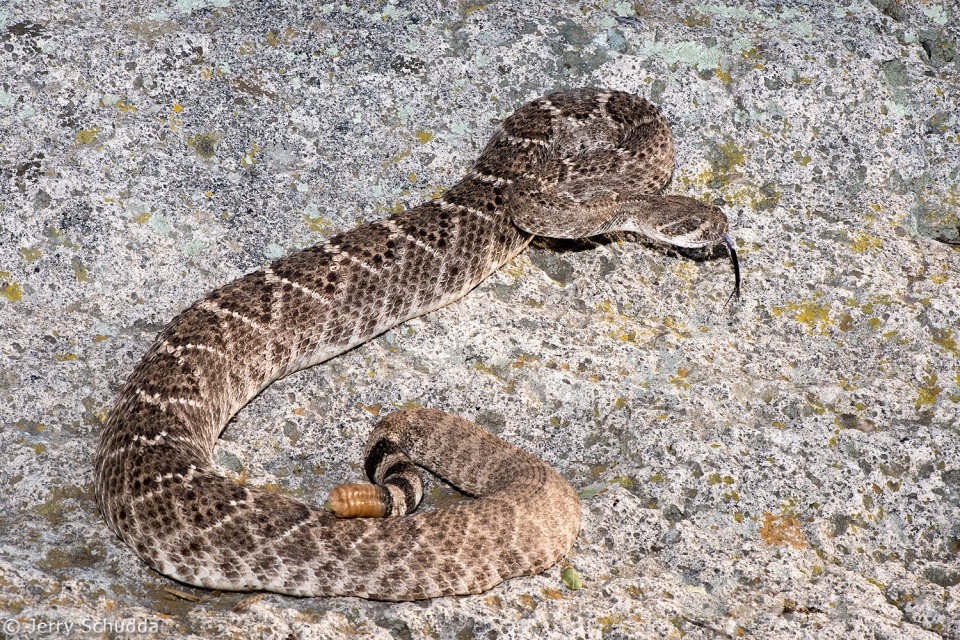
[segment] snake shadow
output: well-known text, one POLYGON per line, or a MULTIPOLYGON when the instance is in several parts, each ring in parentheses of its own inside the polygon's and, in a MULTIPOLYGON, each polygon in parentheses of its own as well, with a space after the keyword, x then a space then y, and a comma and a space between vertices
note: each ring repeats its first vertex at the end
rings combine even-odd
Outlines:
POLYGON ((572 239, 551 238, 536 236, 531 243, 531 247, 559 255, 580 253, 592 251, 599 247, 622 243, 633 245, 639 245, 662 255, 670 257, 683 257, 697 262, 701 262, 728 257, 725 245, 721 242, 711 247, 692 249, 678 247, 653 240, 642 234, 631 232, 616 232, 588 238, 572 239))

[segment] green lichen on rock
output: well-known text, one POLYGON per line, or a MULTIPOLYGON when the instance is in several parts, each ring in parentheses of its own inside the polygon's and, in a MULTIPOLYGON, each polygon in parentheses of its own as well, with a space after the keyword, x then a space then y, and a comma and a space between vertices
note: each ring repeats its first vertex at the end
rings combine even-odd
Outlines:
POLYGON ((216 148, 219 136, 213 133, 202 133, 193 135, 188 137, 187 142, 188 146, 194 149, 197 155, 204 159, 210 159, 214 157, 216 153, 216 148))

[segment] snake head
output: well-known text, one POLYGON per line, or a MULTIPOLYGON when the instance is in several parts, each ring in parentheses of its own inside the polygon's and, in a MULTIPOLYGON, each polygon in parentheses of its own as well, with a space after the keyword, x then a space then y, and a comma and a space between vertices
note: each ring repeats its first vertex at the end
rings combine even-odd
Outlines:
POLYGON ((685 249, 700 249, 714 246, 721 243, 725 244, 732 263, 735 279, 735 285, 728 302, 735 297, 739 299, 741 278, 738 257, 733 243, 728 234, 729 224, 725 214, 716 206, 703 204, 692 198, 681 196, 663 196, 640 201, 638 207, 632 211, 628 208, 623 212, 628 215, 620 223, 625 230, 639 231, 651 239, 685 249))
POLYGON ((703 204, 692 198, 681 196, 665 196, 656 199, 656 206, 645 205, 632 220, 638 231, 654 240, 682 248, 695 249, 713 246, 720 243, 729 229, 729 224, 725 215, 719 207, 703 204))

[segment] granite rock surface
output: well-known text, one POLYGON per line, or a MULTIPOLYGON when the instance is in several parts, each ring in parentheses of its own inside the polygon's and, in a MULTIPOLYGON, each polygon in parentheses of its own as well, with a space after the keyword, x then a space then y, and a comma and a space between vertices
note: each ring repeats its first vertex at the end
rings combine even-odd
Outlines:
MULTIPOLYGON (((960 7, 951 0, 716 4, 688 2, 381 2, 97 1, 54 3, 25 0, 0 4, 0 595, 0 622, 9 637, 108 635, 307 638, 735 637, 960 638, 960 29, 960 7), (674 126, 678 167, 667 190, 724 206, 743 265, 744 294, 727 305, 733 277, 722 252, 698 261, 629 236, 574 243, 540 241, 461 301, 401 327, 337 359, 275 383, 229 424, 214 454, 225 474, 318 504, 338 482, 358 480, 362 443, 378 416, 402 406, 428 406, 461 414, 548 460, 582 493, 583 528, 564 565, 477 596, 404 604, 211 592, 184 587, 149 570, 104 526, 92 493, 92 454, 114 396, 159 329, 195 298, 278 257, 435 196, 461 177, 498 123, 529 99, 576 86, 605 86, 638 93, 659 104, 674 126), (559 576, 567 565, 581 576, 584 588, 571 592, 559 576)), ((433 484, 428 509, 461 499, 445 485, 433 484)))

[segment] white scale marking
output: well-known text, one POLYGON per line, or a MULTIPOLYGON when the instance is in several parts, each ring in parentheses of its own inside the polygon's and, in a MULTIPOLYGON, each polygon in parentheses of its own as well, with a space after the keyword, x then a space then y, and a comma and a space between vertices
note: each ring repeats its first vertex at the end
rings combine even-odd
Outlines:
POLYGON ((313 298, 326 303, 330 300, 328 297, 317 292, 310 288, 295 281, 290 280, 286 278, 284 278, 279 281, 284 284, 289 284, 296 289, 299 289, 313 298))
POLYGON ((288 537, 292 534, 304 524, 310 524, 310 521, 301 521, 296 523, 281 535, 279 539, 283 539, 288 537))
POLYGON ((152 490, 135 498, 131 502, 131 507, 135 504, 142 503, 148 500, 158 493, 162 493, 162 489, 158 490, 152 490))
POLYGON ((480 210, 467 206, 463 206, 462 209, 468 212, 489 222, 493 222, 496 220, 486 213, 480 210))
POLYGON ((209 526, 200 530, 203 534, 212 530, 223 526, 232 519, 232 516, 228 514, 222 519, 209 526))
POLYGON ((195 465, 190 465, 187 474, 185 475, 177 473, 176 476, 182 480, 182 484, 186 486, 190 484, 194 476, 196 469, 195 465))
MULTIPOLYGON (((172 479, 175 475, 171 472, 163 476, 156 476, 155 480, 158 485, 161 485, 158 489, 151 490, 133 499, 131 503, 131 507, 135 504, 144 502, 156 495, 164 492, 164 487, 162 487, 162 483, 164 479, 172 479)), ((135 435, 134 439, 136 439, 135 435)))
POLYGON ((479 172, 474 169, 468 176, 489 184, 493 184, 494 186, 511 185, 514 181, 510 179, 503 178, 489 174, 479 172))
POLYGON ((435 249, 424 242, 418 239, 413 236, 408 234, 404 237, 410 242, 436 256, 440 254, 435 250, 435 249))
MULTIPOLYGON (((672 236, 671 242, 679 246, 686 247, 697 246, 703 243, 700 239, 701 233, 699 228, 696 228, 682 235, 672 236)), ((657 230, 663 237, 667 237, 667 231, 684 223, 686 220, 679 220, 659 226, 657 230)))
POLYGON ((545 147, 549 146, 547 142, 543 140, 527 138, 518 136, 514 136, 507 134, 506 136, 507 140, 513 144, 519 145, 524 147, 528 147, 531 145, 537 145, 545 147))
POLYGON ((441 195, 440 203, 442 208, 453 208, 459 211, 464 211, 481 218, 489 222, 493 222, 496 220, 482 211, 468 206, 448 202, 443 200, 441 195))
MULTIPOLYGON (((168 341, 164 340, 162 345, 166 350, 166 352, 173 355, 177 355, 187 350, 206 351, 215 355, 226 358, 227 354, 221 350, 202 344, 189 343, 185 345, 171 346, 168 341)), ((180 358, 180 362, 182 365, 182 358, 180 358)))
POLYGON ((172 404, 176 404, 187 405, 193 407, 199 406, 199 402, 197 400, 180 397, 168 397, 165 401, 172 404))
POLYGON ((346 254, 349 259, 354 263, 357 264, 364 269, 372 273, 377 273, 377 270, 373 267, 369 265, 364 261, 356 257, 351 254, 346 254))
MULTIPOLYGON (((153 404, 158 405, 165 411, 168 404, 174 404, 187 405, 193 407, 197 407, 201 404, 198 400, 182 397, 171 397, 161 398, 160 393, 148 394, 141 388, 137 388, 137 396, 148 404, 153 404)), ((166 435, 165 431, 162 435, 166 435)))
POLYGON ((164 438, 168 435, 166 431, 162 431, 152 438, 149 438, 138 434, 133 436, 132 440, 135 442, 140 441, 148 445, 153 445, 157 444, 164 438))
POLYGON ((547 101, 542 104, 541 109, 553 112, 554 114, 559 115, 562 113, 562 110, 551 102, 547 101))
POLYGON ((382 224, 390 231, 389 238, 394 239, 403 235, 404 235, 402 231, 393 219, 388 218, 381 221, 382 224))
POLYGON ((228 315, 240 320, 243 322, 260 331, 265 331, 265 328, 255 321, 237 312, 227 310, 217 305, 210 300, 206 300, 202 303, 201 308, 223 315, 228 315))
POLYGON ((439 254, 434 248, 409 234, 406 234, 393 220, 388 218, 382 222, 393 232, 392 237, 403 237, 410 242, 436 256, 439 254))
POLYGON ((163 404, 165 401, 161 399, 159 393, 152 394, 147 394, 145 390, 141 388, 137 388, 137 394, 142 400, 148 404, 163 404))

